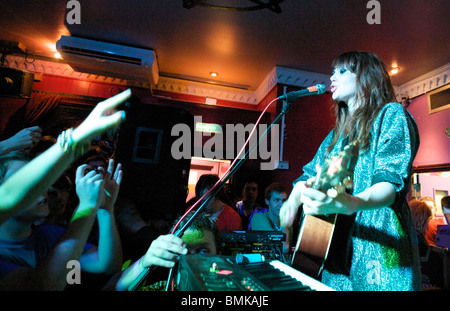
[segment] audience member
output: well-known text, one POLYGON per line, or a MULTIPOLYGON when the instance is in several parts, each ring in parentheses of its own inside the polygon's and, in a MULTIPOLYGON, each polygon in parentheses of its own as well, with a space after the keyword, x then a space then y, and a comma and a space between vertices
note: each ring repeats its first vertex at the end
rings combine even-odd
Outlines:
POLYGON ((281 228, 280 224, 280 220, 279 216, 282 205, 287 198, 287 192, 284 186, 279 183, 273 183, 265 189, 265 202, 268 207, 268 211, 263 213, 257 213, 253 215, 250 226, 250 230, 261 231, 281 231, 286 234, 286 239, 283 243, 283 253, 288 253, 291 239, 291 231, 287 228, 281 228))
POLYGON ((70 194, 75 191, 73 182, 72 181, 67 174, 64 173, 52 186, 50 186, 47 192, 48 198, 49 211, 49 215, 43 219, 35 223, 35 225, 50 224, 57 225, 62 227, 66 227, 70 218, 70 216, 67 210, 69 199, 70 194))
POLYGON ((435 202, 432 197, 427 196, 420 199, 420 201, 422 201, 424 202, 431 208, 432 212, 432 217, 434 218, 437 213, 437 207, 435 202))
POLYGON ((119 125, 124 119, 125 115, 123 111, 114 112, 115 108, 131 97, 131 91, 127 90, 98 104, 88 116, 76 129, 64 131, 60 136, 57 144, 55 144, 39 156, 35 158, 0 185, 0 224, 7 220, 11 217, 18 214, 28 207, 58 179, 70 163, 72 163, 78 154, 82 152, 83 146, 87 145, 91 139, 106 131, 108 129, 113 129, 119 125))
MULTIPOLYGON (((52 186, 49 187, 47 192, 48 196, 49 214, 47 217, 35 223, 35 225, 50 224, 56 224, 65 228, 70 217, 65 214, 70 214, 66 209, 68 205, 70 193, 75 191, 73 185, 74 183, 70 177, 70 173, 67 169, 52 186)), ((30 160, 38 156, 44 152, 57 142, 56 138, 50 135, 47 135, 40 137, 39 143, 32 148, 29 152, 30 160)))
MULTIPOLYGON (((204 208, 203 212, 209 215, 209 216, 216 224, 219 230, 223 231, 226 230, 242 230, 241 223, 241 219, 238 213, 231 207, 224 203, 227 199, 223 187, 207 204, 204 208)), ((195 202, 208 192, 218 181, 219 177, 213 174, 205 174, 200 177, 195 188, 195 199, 190 202, 195 202)), ((197 208, 201 206, 202 203, 199 203, 197 208)))
MULTIPOLYGON (((430 200, 424 199, 417 200, 415 199, 409 202, 419 241, 419 251, 421 258, 421 268, 423 288, 435 288, 444 287, 443 268, 442 254, 429 250, 429 245, 436 245, 436 240, 437 224, 436 220, 446 218, 444 217, 433 217, 432 205, 426 203, 431 201, 430 200)), ((450 197, 443 197, 441 201, 442 208, 444 213, 450 211, 447 209, 450 197)), ((445 222, 441 222, 441 224, 445 224, 445 222)))
MULTIPOLYGON (((0 289, 15 290, 63 290, 67 284, 67 265, 69 261, 76 260, 80 263, 81 271, 97 274, 112 274, 120 270, 122 263, 120 243, 115 225, 113 208, 122 177, 122 173, 119 164, 114 172, 114 162, 110 161, 106 177, 93 171, 86 173, 87 165, 81 166, 77 169, 76 184, 76 190, 79 197, 79 205, 66 229, 53 225, 34 226, 35 222, 47 216, 49 212, 47 196, 45 191, 28 207, 0 224, 0 289), (94 246, 85 244, 96 215, 98 218, 101 234, 98 248, 94 246)), ((28 163, 25 159, 11 156, 2 160, 2 179, 4 183, 19 171, 28 163)))
MULTIPOLYGON (((427 243, 431 245, 435 245, 436 243, 436 237, 437 229, 438 225, 443 225, 447 224, 445 217, 436 217, 436 215, 432 215, 432 216, 428 224, 428 225, 425 236, 427 243)), ((450 211, 449 205, 450 197, 450 196, 446 196, 441 199, 441 204, 443 213, 449 213, 450 211)))
POLYGON ((419 253, 422 257, 426 252, 427 248, 429 244, 426 238, 426 234, 428 226, 429 226, 429 222, 432 216, 432 210, 430 206, 426 202, 422 200, 412 199, 414 200, 409 201, 409 205, 411 212, 412 218, 418 239, 419 243, 419 253))
POLYGON ((262 213, 267 212, 268 209, 263 207, 257 202, 258 192, 258 186, 257 181, 249 180, 245 183, 242 194, 243 198, 242 200, 236 203, 236 209, 241 217, 242 228, 245 230, 250 230, 251 222, 253 216, 257 213, 262 213))
MULTIPOLYGON (((142 257, 121 273, 113 277, 109 283, 105 286, 105 290, 112 290, 127 291, 137 278, 148 269, 154 267, 173 268, 181 255, 194 254, 212 254, 210 255, 220 254, 221 250, 221 242, 220 231, 214 222, 206 214, 200 213, 197 216, 180 238, 172 234, 162 235, 152 242, 146 253, 142 257)), ((183 227, 188 219, 192 216, 193 212, 191 212, 181 221, 178 228, 183 227)), ((165 281, 162 281, 150 287, 157 287, 157 290, 162 290, 165 286, 165 281)))
POLYGON ((251 230, 281 231, 280 224, 279 214, 282 205, 287 198, 287 192, 283 186, 279 183, 273 183, 267 187, 265 191, 265 201, 268 207, 268 211, 263 213, 258 213, 254 215, 251 221, 251 230))

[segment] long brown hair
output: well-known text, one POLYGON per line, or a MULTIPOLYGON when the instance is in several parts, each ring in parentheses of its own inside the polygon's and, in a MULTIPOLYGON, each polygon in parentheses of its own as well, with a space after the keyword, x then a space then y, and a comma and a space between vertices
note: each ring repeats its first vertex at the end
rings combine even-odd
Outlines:
POLYGON ((328 153, 331 151, 341 135, 344 137, 348 134, 350 141, 358 139, 362 149, 368 149, 370 142, 370 131, 374 121, 379 112, 387 103, 395 101, 395 93, 391 83, 389 75, 384 64, 375 54, 366 52, 348 52, 342 54, 335 59, 332 64, 332 68, 343 67, 356 74, 356 101, 359 105, 350 116, 346 102, 336 102, 336 122, 333 139, 328 148, 328 153))
POLYGON ((432 217, 432 211, 429 205, 425 201, 421 200, 413 199, 408 203, 411 211, 411 215, 415 226, 416 232, 419 238, 424 238, 427 230, 429 221, 432 217))

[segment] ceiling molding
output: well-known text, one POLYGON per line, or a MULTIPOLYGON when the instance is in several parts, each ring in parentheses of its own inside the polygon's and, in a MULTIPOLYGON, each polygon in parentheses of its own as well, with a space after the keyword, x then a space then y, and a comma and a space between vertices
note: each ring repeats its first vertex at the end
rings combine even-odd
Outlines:
POLYGON ((230 87, 218 86, 192 81, 182 80, 168 77, 160 76, 158 83, 153 89, 162 91, 166 91, 218 99, 239 102, 254 105, 258 105, 270 91, 274 87, 278 84, 283 84, 298 87, 306 87, 317 84, 325 84, 329 88, 329 75, 288 68, 280 66, 275 66, 269 73, 255 91, 249 91, 230 87))
POLYGON ((450 63, 449 63, 436 69, 430 72, 415 79, 400 86, 394 88, 398 99, 405 97, 413 98, 421 95, 443 86, 450 83, 449 77, 450 75, 450 63))
MULTIPOLYGON (((317 84, 325 84, 328 91, 330 83, 330 75, 311 72, 279 66, 275 66, 268 74, 255 91, 251 91, 235 88, 161 76, 157 85, 151 88, 157 90, 211 98, 242 103, 253 105, 257 106, 277 84, 282 84, 297 87, 306 87, 317 84)), ((131 81, 115 77, 110 77, 91 74, 81 73, 74 70, 67 64, 61 61, 56 61, 37 59, 30 61, 27 57, 19 55, 9 55, 6 57, 9 67, 24 70, 45 74, 55 75, 78 79, 83 79, 103 83, 107 83, 131 87, 150 88, 150 83, 138 81, 131 81)), ((450 63, 449 63, 411 81, 400 86, 394 87, 396 95, 399 100, 403 97, 413 98, 426 93, 449 83, 450 69, 450 63)))
MULTIPOLYGON (((254 105, 258 105, 270 91, 274 87, 278 84, 285 84, 300 87, 304 87, 319 83, 324 83, 329 80, 329 76, 321 74, 288 68, 280 66, 275 66, 255 91, 250 91, 236 88, 174 78, 161 76, 157 85, 151 87, 155 90, 164 91, 211 98, 254 105)), ((36 59, 29 61, 25 56, 15 55, 7 55, 8 67, 29 71, 66 77, 120 85, 125 86, 150 88, 150 83, 142 82, 129 81, 124 79, 77 72, 67 64, 61 61, 55 61, 36 59)))
POLYGON ((184 94, 218 99, 255 105, 259 104, 254 92, 235 88, 216 85, 211 85, 211 84, 168 77, 160 76, 158 83, 152 88, 155 90, 179 93, 184 94))

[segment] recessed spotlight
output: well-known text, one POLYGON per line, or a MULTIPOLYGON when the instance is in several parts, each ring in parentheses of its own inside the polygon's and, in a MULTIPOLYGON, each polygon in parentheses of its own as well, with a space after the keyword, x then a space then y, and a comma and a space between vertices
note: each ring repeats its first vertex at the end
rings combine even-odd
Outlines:
POLYGON ((210 72, 210 75, 213 77, 217 77, 218 75, 218 73, 216 72, 210 72))

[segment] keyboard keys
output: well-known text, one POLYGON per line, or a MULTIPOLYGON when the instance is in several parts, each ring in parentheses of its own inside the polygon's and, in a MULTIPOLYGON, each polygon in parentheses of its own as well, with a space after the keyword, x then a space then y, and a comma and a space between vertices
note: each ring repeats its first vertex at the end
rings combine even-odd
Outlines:
POLYGON ((308 286, 303 284, 299 281, 293 278, 282 271, 274 267, 268 263, 264 262, 265 263, 259 263, 243 264, 242 268, 251 274, 256 279, 261 282, 271 290, 276 291, 282 291, 297 290, 306 291, 313 290, 308 286))

